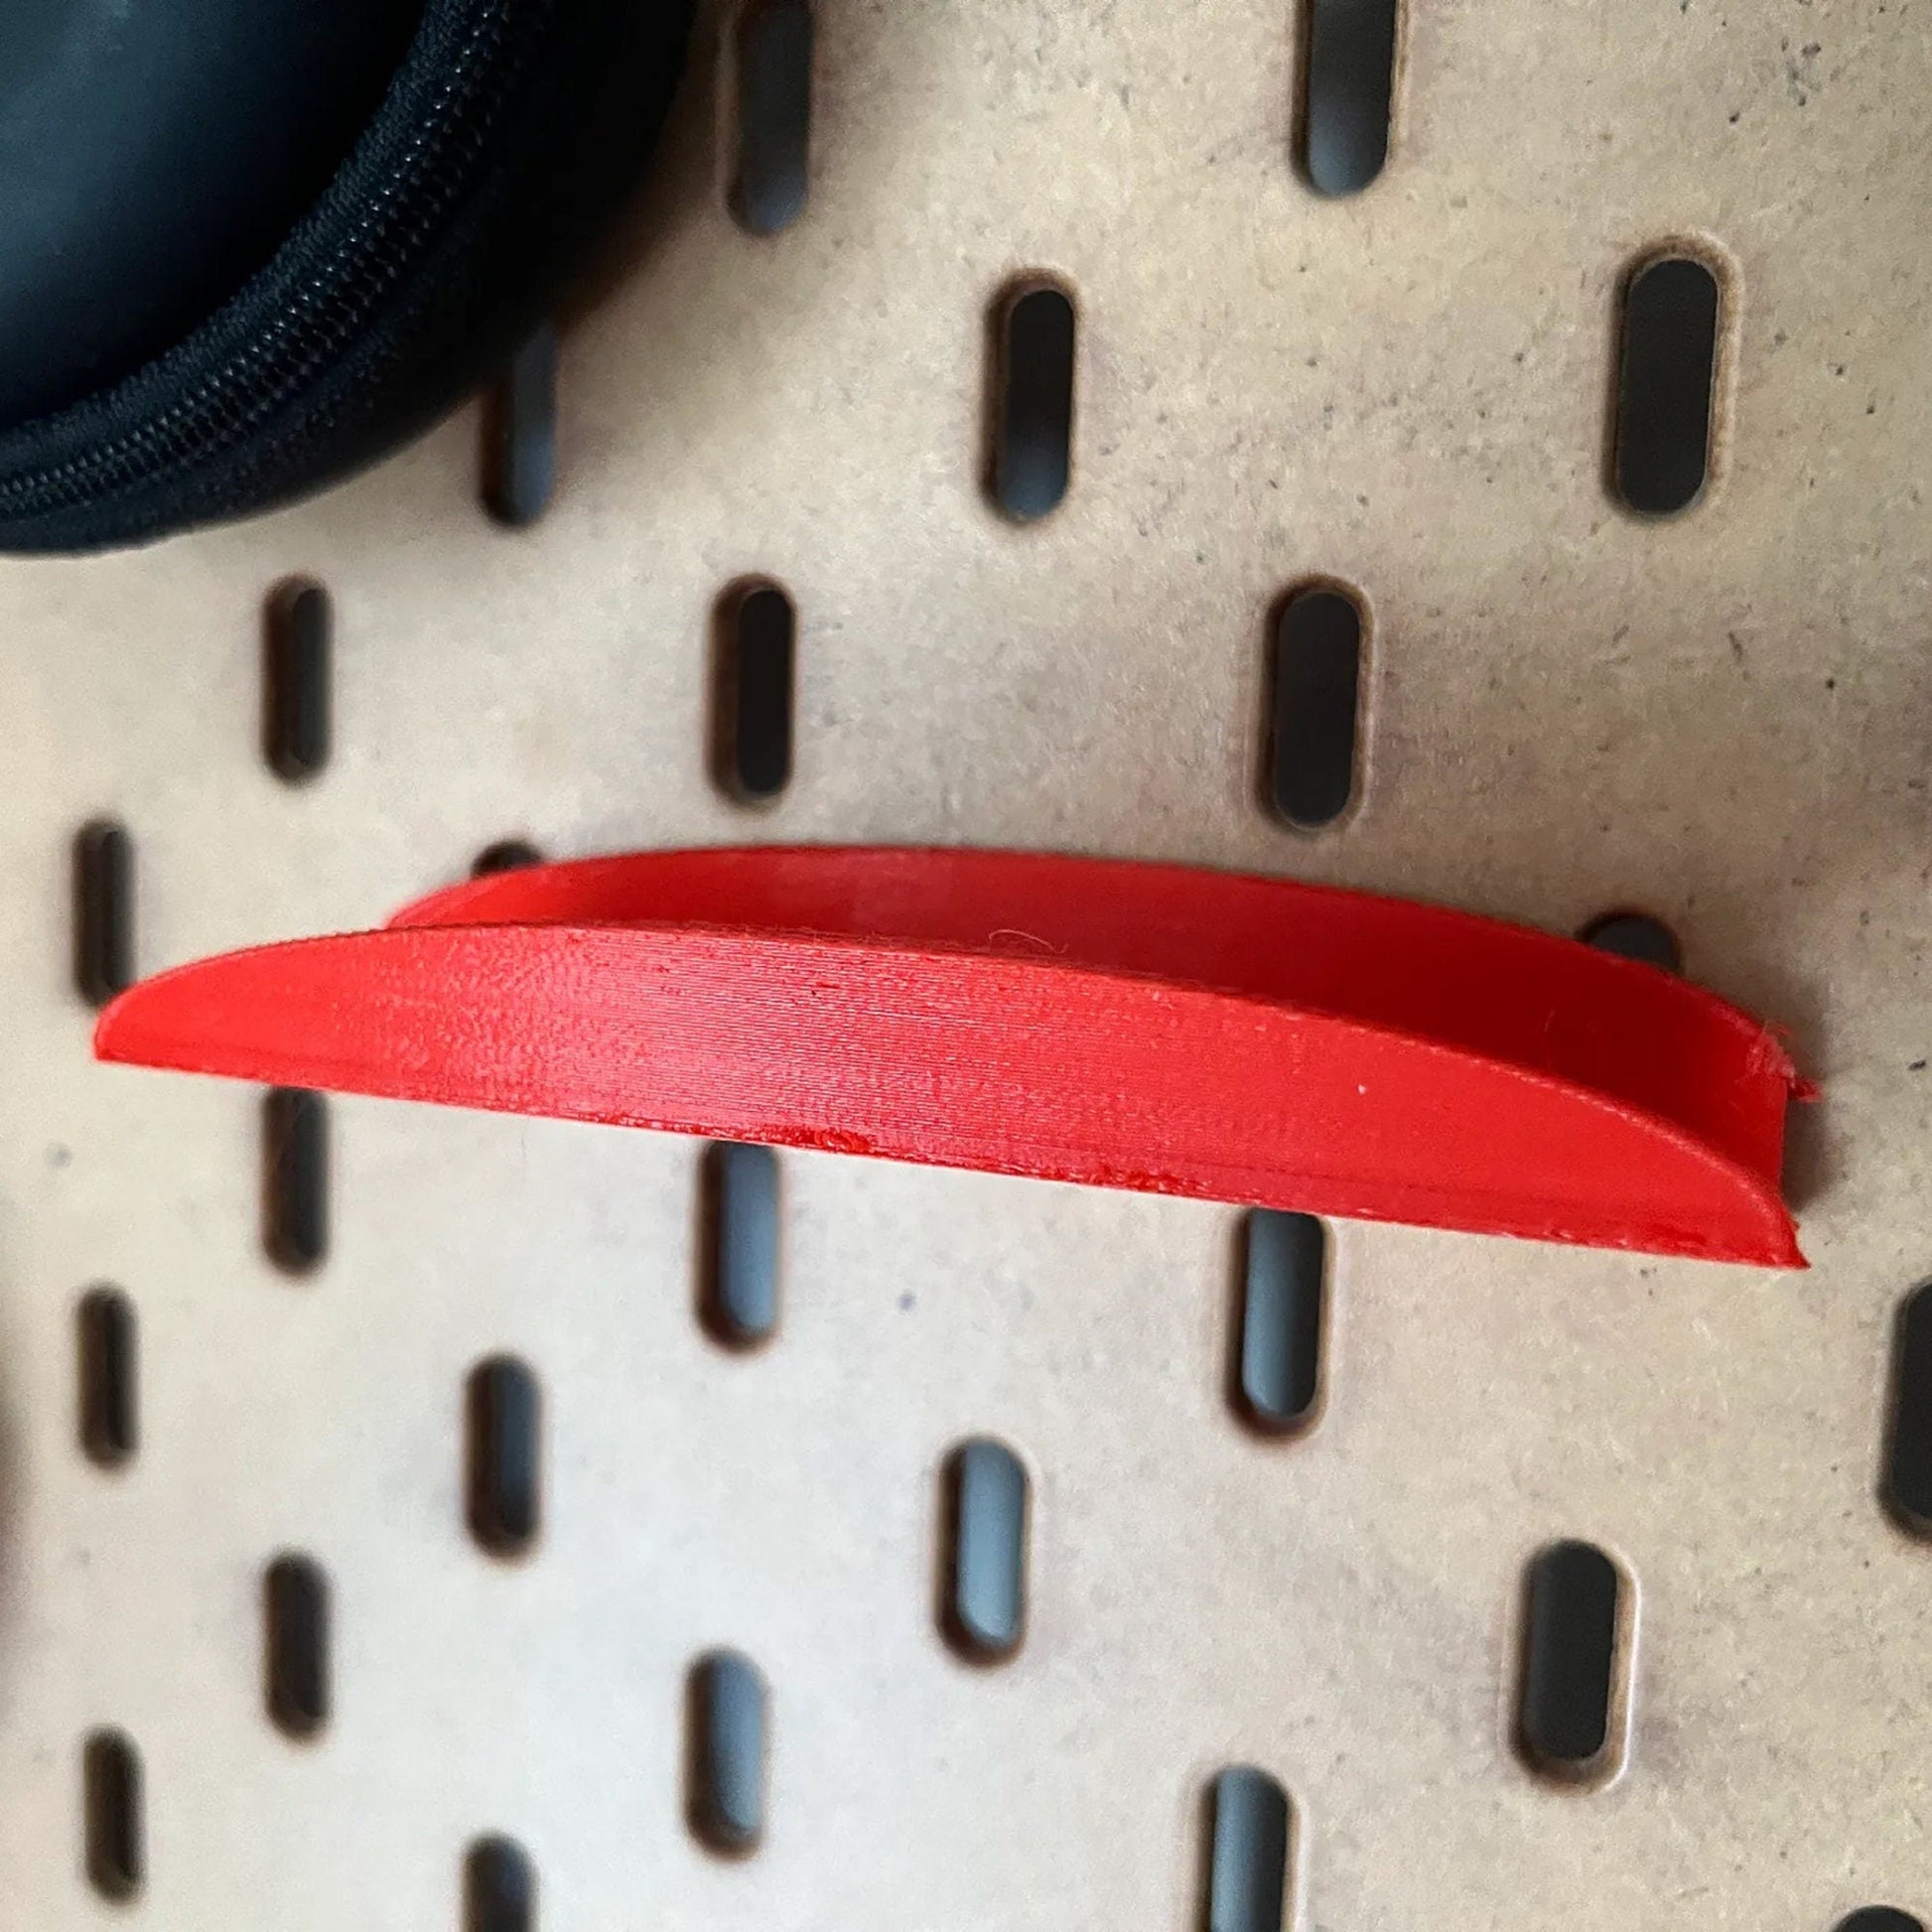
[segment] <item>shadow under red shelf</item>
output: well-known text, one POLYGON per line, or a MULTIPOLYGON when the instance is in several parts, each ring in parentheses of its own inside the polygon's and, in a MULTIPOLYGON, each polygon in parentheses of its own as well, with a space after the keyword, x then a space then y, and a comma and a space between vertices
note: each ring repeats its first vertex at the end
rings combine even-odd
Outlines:
POLYGON ((1669 973, 1549 934, 1440 907, 1298 883, 1171 866, 979 851, 828 847, 705 849, 548 865, 480 879, 409 905, 382 930, 274 944, 188 965, 131 988, 104 1012, 94 1041, 99 1057, 271 1083, 632 1126, 1354 1217, 1784 1267, 1803 1266, 1779 1184, 1787 1103, 1800 1086, 1785 1048, 1762 1023, 1669 973))

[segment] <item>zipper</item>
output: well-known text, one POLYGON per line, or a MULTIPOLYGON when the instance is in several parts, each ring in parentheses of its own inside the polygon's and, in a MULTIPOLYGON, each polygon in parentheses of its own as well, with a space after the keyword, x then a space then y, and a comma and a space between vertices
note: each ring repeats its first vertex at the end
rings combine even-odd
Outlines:
POLYGON ((470 179, 524 64, 519 57, 554 9, 552 0, 476 0, 444 78, 416 114, 415 128, 356 218, 240 349, 158 415, 60 464, 0 478, 0 513, 20 520, 96 503, 138 487, 173 470, 200 467, 228 452, 312 382, 362 332, 373 309, 422 255, 470 179))

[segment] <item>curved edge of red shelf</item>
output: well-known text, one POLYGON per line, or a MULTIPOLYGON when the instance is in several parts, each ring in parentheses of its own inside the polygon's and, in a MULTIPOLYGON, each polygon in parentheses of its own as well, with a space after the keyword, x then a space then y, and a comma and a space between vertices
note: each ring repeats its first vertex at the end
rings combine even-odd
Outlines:
POLYGON ((1792 1064, 1762 1025, 1673 976, 1526 928, 1368 895, 1181 868, 1020 855, 862 848, 760 849, 642 855, 504 874, 422 900, 382 930, 259 948, 177 969, 124 993, 99 1020, 100 1057, 285 1084, 656 1128, 1357 1217, 1789 1267, 1804 1266, 1778 1184, 1792 1064))

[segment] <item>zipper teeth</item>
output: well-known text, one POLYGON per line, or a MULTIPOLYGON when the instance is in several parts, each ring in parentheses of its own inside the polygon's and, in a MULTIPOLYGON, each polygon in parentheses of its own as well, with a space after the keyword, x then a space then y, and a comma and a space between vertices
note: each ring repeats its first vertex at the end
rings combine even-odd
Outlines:
POLYGON ((253 339, 161 415, 57 466, 0 480, 0 499, 14 515, 46 513, 116 494, 184 461, 202 462, 226 450, 303 386, 356 332, 373 304, 419 255, 440 217, 460 190, 515 76, 501 53, 518 26, 526 35, 550 8, 540 0, 483 0, 463 41, 448 76, 421 112, 416 129, 369 204, 324 265, 306 277, 253 339))

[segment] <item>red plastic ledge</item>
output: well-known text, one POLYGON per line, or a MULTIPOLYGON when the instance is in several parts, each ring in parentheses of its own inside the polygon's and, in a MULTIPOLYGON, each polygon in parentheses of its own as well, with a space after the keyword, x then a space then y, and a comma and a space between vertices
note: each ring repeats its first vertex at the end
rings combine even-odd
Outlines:
POLYGON ((1778 1187, 1786 1108, 1797 1082, 1788 1054, 1762 1024, 1675 976, 1549 934, 1427 905, 1287 882, 1164 866, 1003 853, 866 848, 759 848, 637 855, 506 872, 420 900, 381 931, 272 945, 187 966, 130 989, 101 1016, 94 1043, 99 1057, 293 1085, 611 1123, 1367 1218, 1783 1267, 1804 1266, 1778 1187))

